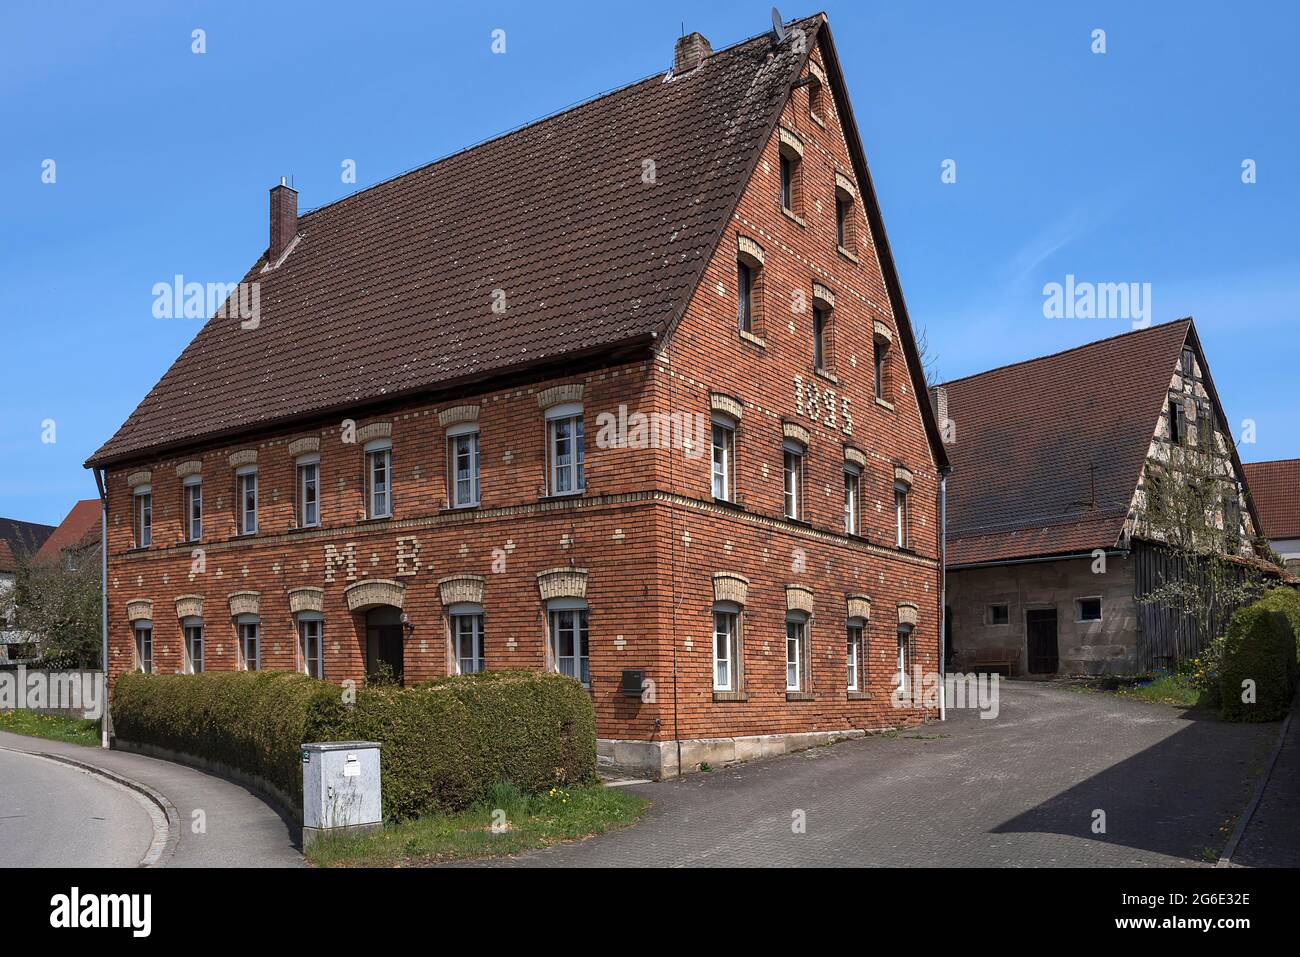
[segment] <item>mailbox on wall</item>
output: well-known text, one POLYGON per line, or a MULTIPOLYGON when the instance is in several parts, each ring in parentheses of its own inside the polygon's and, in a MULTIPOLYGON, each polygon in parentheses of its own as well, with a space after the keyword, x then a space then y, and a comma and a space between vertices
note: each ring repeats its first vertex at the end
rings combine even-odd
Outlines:
POLYGON ((625 668, 622 672, 620 691, 623 696, 640 698, 643 692, 645 676, 645 669, 625 668))

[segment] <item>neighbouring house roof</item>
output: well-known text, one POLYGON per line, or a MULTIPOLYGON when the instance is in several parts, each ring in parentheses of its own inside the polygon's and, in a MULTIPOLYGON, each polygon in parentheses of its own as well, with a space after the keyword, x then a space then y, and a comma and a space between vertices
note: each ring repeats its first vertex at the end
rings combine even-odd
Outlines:
POLYGON ((1243 464, 1249 489, 1260 518, 1261 532, 1265 538, 1272 540, 1295 539, 1300 538, 1300 458, 1243 464))
POLYGON ((54 526, 0 517, 0 541, 7 547, 8 561, 13 562, 18 554, 35 554, 54 530, 54 526))
POLYGON ((60 524, 49 536, 36 554, 36 560, 58 559, 65 550, 83 548, 97 544, 99 540, 101 527, 101 501, 97 498, 78 501, 60 524))
POLYGON ((15 556, 7 541, 0 537, 0 573, 13 573, 17 571, 17 561, 15 556))
POLYGON ((948 495, 948 565, 955 566, 1084 552, 1117 546, 1184 343, 1194 331, 1191 319, 1185 319, 1117 336, 946 383, 948 410, 956 441, 946 447, 953 468, 948 495))

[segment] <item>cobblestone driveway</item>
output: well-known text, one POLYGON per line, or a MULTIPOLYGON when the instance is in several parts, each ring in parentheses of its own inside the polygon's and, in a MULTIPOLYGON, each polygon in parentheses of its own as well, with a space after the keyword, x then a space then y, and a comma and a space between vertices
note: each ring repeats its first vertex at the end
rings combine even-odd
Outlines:
POLYGON ((1072 690, 1059 684, 1003 682, 999 718, 981 721, 973 711, 896 736, 873 736, 803 753, 632 788, 655 802, 637 827, 580 843, 558 847, 495 864, 534 866, 978 866, 1184 866, 1210 863, 1222 849, 1277 736, 1277 725, 1235 725, 1185 717, 1179 709, 1072 690), (1105 834, 1092 833, 1096 810, 1105 813, 1105 834), (792 832, 796 813, 806 814, 806 833, 792 832))

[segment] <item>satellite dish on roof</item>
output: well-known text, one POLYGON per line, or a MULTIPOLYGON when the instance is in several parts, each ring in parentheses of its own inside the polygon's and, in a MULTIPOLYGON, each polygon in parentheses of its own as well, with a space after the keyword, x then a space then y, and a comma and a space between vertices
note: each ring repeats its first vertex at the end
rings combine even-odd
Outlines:
POLYGON ((771 10, 772 30, 772 34, 775 43, 780 44, 785 40, 787 33, 783 20, 777 8, 774 5, 771 10))

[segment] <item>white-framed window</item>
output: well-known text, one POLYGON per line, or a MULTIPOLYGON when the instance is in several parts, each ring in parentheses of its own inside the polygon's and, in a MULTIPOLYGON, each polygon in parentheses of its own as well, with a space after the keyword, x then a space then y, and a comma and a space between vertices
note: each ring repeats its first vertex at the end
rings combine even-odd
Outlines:
POLYGON ((784 514, 787 519, 798 520, 802 518, 802 505, 804 450, 801 445, 787 441, 783 446, 784 514))
POLYGON ((715 691, 739 691, 740 661, 739 632, 740 620, 740 606, 731 603, 719 602, 713 608, 713 648, 714 664, 713 687, 715 691))
POLYGON ((847 626, 846 644, 847 686, 847 691, 860 691, 863 686, 861 671, 863 659, 863 626, 860 621, 850 620, 847 626))
POLYGON ((184 669, 186 674, 197 674, 204 672, 204 626, 201 618, 185 618, 182 623, 185 656, 184 669))
POLYGON ((554 407, 546 412, 548 458, 548 492, 553 495, 577 494, 585 491, 585 443, 582 405, 574 403, 554 407))
POLYGON ((791 613, 786 619, 786 692, 798 692, 804 690, 807 655, 807 636, 808 620, 806 616, 798 613, 791 613))
POLYGON ((910 548, 909 510, 908 504, 909 494, 909 488, 907 484, 901 481, 896 481, 894 488, 896 523, 896 547, 901 548, 910 548))
POLYGON ((133 499, 133 504, 135 535, 135 545, 139 548, 145 548, 151 546, 152 536, 152 502, 151 487, 146 485, 134 488, 133 499))
POLYGON ((449 624, 455 673, 460 674, 471 674, 485 671, 484 640, 484 616, 481 608, 477 606, 458 606, 451 609, 449 615, 449 624))
POLYGON ((1098 596, 1090 596, 1076 599, 1076 622, 1093 622, 1102 620, 1102 598, 1098 596))
POLYGON ((149 674, 153 672, 152 644, 152 631, 151 622, 135 622, 134 635, 137 666, 142 673, 149 674))
POLYGON ((367 495, 367 517, 371 519, 387 518, 392 516, 391 449, 391 443, 385 439, 367 443, 364 449, 366 465, 367 495))
POLYGON ((183 487, 185 507, 185 526, 187 541, 194 542, 200 541, 203 536, 203 502, 201 477, 194 476, 186 479, 183 487))
POLYGON ((855 465, 846 465, 844 472, 844 530, 846 534, 854 535, 858 534, 858 516, 860 492, 860 471, 855 465))
POLYGON ((712 494, 715 499, 725 501, 733 501, 734 450, 735 446, 735 426, 727 420, 715 418, 712 424, 712 494))
POLYGON ((305 456, 297 459, 297 493, 299 513, 298 518, 299 528, 317 527, 320 523, 320 501, 319 456, 305 456))
POLYGON ((585 601, 561 599, 551 601, 548 605, 548 616, 552 666, 555 671, 578 679, 585 686, 589 686, 588 610, 585 601))
POLYGON ((896 678, 897 686, 901 688, 905 685, 912 668, 912 656, 910 639, 911 631, 910 626, 899 626, 897 633, 897 673, 896 678))
POLYGON ((479 433, 475 425, 455 427, 448 431, 448 500, 451 507, 456 508, 477 506, 480 502, 480 466, 479 433))
POLYGON ((260 670, 260 620, 255 616, 241 616, 237 621, 239 656, 239 670, 252 671, 260 670))
POLYGON ((237 472, 239 533, 243 535, 251 535, 256 533, 258 529, 258 477, 255 469, 248 469, 237 472))
POLYGON ((305 612, 298 615, 298 628, 299 650, 302 671, 313 678, 323 679, 323 617, 319 613, 305 612))

